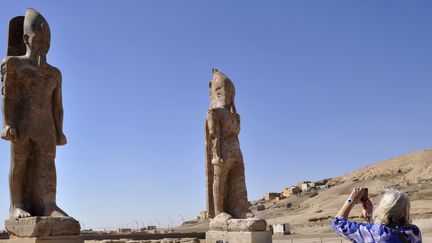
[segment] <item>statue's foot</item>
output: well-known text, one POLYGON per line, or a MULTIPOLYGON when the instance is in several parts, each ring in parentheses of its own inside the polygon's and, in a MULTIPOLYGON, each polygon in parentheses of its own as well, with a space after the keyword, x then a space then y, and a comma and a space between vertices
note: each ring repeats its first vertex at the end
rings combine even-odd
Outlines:
POLYGON ((54 217, 70 217, 65 212, 56 205, 52 205, 54 206, 49 206, 45 211, 44 215, 54 217))
POLYGON ((11 218, 14 219, 24 218, 31 217, 31 214, 24 210, 20 208, 16 207, 17 208, 13 208, 11 212, 11 218))

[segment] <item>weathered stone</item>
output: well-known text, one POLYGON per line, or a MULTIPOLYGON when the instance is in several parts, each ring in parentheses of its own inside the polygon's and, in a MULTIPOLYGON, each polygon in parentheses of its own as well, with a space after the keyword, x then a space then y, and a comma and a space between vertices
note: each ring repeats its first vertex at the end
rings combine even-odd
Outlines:
POLYGON ((221 213, 211 220, 209 227, 211 231, 227 231, 234 232, 257 231, 265 231, 267 226, 266 221, 255 217, 254 218, 240 219, 233 219, 230 214, 225 213, 221 213))
POLYGON ((0 240, 0 243, 84 243, 84 241, 81 237, 77 236, 61 236, 59 237, 48 237, 28 238, 19 238, 7 240, 0 240))
POLYGON ((215 231, 208 231, 206 234, 206 243, 217 243, 221 242, 226 243, 224 242, 235 243, 271 243, 272 241, 272 237, 271 232, 267 231, 253 232, 237 232, 215 231))
POLYGON ((210 220, 210 222, 209 226, 211 230, 218 231, 227 231, 228 229, 228 223, 231 218, 232 220, 232 216, 226 213, 220 213, 220 214, 215 217, 215 218, 210 220))
POLYGON ((267 225, 266 221, 261 219, 255 218, 249 218, 247 219, 232 219, 228 220, 228 231, 233 232, 256 231, 265 231, 267 226, 267 225))
POLYGON ((234 102, 235 92, 235 88, 231 80, 222 73, 216 69, 213 69, 213 77, 210 83, 210 92, 211 104, 207 114, 205 130, 206 140, 206 173, 207 195, 207 209, 209 217, 213 218, 223 212, 230 214, 235 218, 245 218, 249 210, 245 180, 243 156, 240 148, 238 136, 240 129, 240 117, 236 110, 234 102))
POLYGON ((79 235, 80 231, 80 226, 79 222, 72 218, 68 217, 31 217, 27 218, 21 218, 16 220, 14 219, 5 221, 6 229, 11 236, 12 237, 43 237, 50 236, 79 235))
POLYGON ((263 205, 258 205, 257 207, 257 211, 264 211, 265 210, 265 206, 263 205))

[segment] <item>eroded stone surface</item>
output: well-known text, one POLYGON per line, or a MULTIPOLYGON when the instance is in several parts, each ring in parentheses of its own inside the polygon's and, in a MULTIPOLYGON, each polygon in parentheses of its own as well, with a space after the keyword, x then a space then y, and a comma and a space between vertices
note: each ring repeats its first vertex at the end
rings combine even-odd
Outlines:
POLYGON ((267 225, 266 221, 261 219, 255 218, 248 218, 246 219, 232 219, 228 220, 228 231, 233 232, 258 231, 265 231, 267 226, 267 225))
POLYGON ((79 222, 74 219, 70 217, 30 217, 28 218, 22 218, 17 220, 13 219, 11 220, 6 220, 5 225, 6 225, 6 229, 12 238, 21 237, 46 237, 50 236, 79 235, 80 231, 80 226, 79 222))
POLYGON ((221 231, 227 231, 228 229, 228 222, 231 218, 232 220, 232 216, 226 213, 221 213, 218 215, 213 219, 212 218, 209 225, 210 229, 210 230, 221 231))
POLYGON ((232 218, 228 213, 222 213, 218 215, 213 219, 211 219, 209 227, 211 231, 218 231, 241 232, 248 232, 261 231, 265 231, 267 226, 266 221, 255 217, 251 218, 243 219, 236 219, 232 218))
POLYGON ((231 215, 235 218, 245 218, 249 210, 245 180, 243 156, 240 147, 238 136, 240 129, 240 117, 236 110, 234 102, 235 92, 235 87, 231 80, 221 72, 213 68, 213 77, 210 83, 210 92, 211 104, 207 114, 205 130, 206 140, 206 173, 207 195, 207 209, 209 217, 213 218, 221 213, 225 212, 231 215))

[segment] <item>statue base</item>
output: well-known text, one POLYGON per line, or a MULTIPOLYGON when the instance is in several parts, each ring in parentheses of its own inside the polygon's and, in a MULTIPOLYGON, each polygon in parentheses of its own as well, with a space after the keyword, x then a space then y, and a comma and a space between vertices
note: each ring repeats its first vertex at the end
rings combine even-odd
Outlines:
POLYGON ((54 236, 52 237, 44 237, 20 238, 16 238, 8 240, 0 240, 0 243, 84 243, 84 239, 78 236, 54 236))
MULTIPOLYGON (((80 234, 80 225, 78 221, 70 217, 36 217, 21 218, 16 220, 6 220, 5 223, 6 229, 12 241, 13 240, 18 239, 22 240, 23 237, 28 238, 34 238, 56 236, 61 236, 65 237, 72 236, 76 236, 80 234)), ((44 241, 30 241, 33 242, 46 242, 44 241)))
POLYGON ((214 218, 210 220, 210 224, 209 225, 210 231, 218 231, 241 232, 255 232, 266 231, 267 227, 267 224, 265 220, 254 217, 253 218, 239 219, 235 219, 230 215, 226 213, 221 213, 214 218))
POLYGON ((244 232, 238 232, 216 231, 208 231, 206 234, 206 243, 272 243, 272 237, 271 232, 267 231, 244 232))

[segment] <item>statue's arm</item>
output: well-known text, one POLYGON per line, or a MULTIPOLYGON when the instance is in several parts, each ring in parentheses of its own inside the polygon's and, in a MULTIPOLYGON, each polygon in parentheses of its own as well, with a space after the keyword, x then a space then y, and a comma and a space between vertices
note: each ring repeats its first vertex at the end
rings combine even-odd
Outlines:
POLYGON ((208 117, 207 120, 209 129, 210 139, 211 137, 213 147, 212 148, 212 155, 213 153, 212 160, 212 164, 221 164, 223 163, 223 159, 221 151, 221 137, 220 124, 218 123, 216 111, 210 109, 208 113, 208 117))
POLYGON ((3 127, 1 131, 1 137, 6 140, 15 140, 17 135, 15 130, 16 128, 14 122, 14 96, 13 89, 12 85, 16 82, 14 82, 15 76, 15 68, 14 61, 7 56, 1 63, 1 87, 2 103, 2 107, 3 127))
POLYGON ((63 132, 63 118, 64 114, 62 100, 62 76, 60 71, 56 69, 55 74, 57 81, 57 85, 55 90, 54 91, 53 96, 54 94, 53 101, 53 114, 56 130, 57 145, 65 145, 67 142, 66 137, 63 132))

